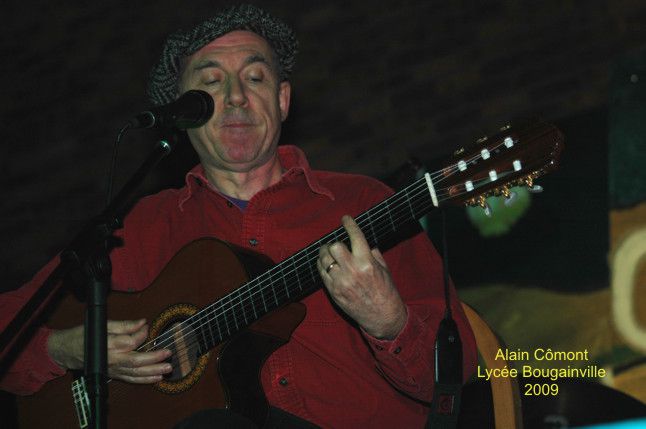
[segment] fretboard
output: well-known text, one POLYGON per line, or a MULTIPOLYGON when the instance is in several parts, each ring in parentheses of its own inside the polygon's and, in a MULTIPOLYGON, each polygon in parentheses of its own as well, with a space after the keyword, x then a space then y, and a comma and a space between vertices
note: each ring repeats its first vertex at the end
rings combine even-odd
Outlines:
MULTIPOLYGON (((202 310, 184 322, 196 335, 200 355, 204 353, 268 313, 288 303, 293 302, 313 292, 322 286, 322 281, 316 266, 320 247, 324 244, 342 242, 349 246, 349 236, 343 227, 339 227, 273 267, 202 310)), ((355 218, 371 248, 379 247, 405 226, 419 219, 434 207, 426 178, 422 178, 361 214, 355 218)))

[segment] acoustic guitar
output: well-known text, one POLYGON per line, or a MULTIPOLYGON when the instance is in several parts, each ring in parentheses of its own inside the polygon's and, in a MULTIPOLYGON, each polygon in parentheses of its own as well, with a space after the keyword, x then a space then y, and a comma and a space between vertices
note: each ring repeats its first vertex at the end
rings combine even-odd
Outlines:
MULTIPOLYGON (((265 257, 212 238, 199 239, 182 248, 163 269, 155 281, 141 293, 112 292, 108 299, 109 319, 128 319, 144 317, 151 322, 149 338, 138 350, 147 351, 165 348, 172 351, 173 372, 160 382, 150 385, 136 385, 113 380, 108 382, 108 428, 168 428, 182 418, 200 410, 210 408, 229 408, 262 425, 269 410, 259 379, 261 365, 271 353, 289 340, 291 333, 305 317, 305 306, 297 301, 323 285, 315 265, 321 244, 339 241, 350 243, 345 230, 340 227, 275 265, 265 257)), ((371 247, 380 247, 431 210, 448 205, 464 204, 486 206, 485 197, 492 195, 511 196, 510 186, 535 187, 536 178, 556 168, 563 145, 563 135, 555 126, 539 121, 504 126, 496 136, 480 139, 472 148, 459 148, 442 168, 423 177, 355 218, 371 247)), ((90 422, 90 407, 86 380, 82 374, 71 371, 67 375, 48 382, 36 395, 18 398, 18 418, 21 428, 86 428, 90 422)), ((71 294, 61 300, 48 322, 51 327, 69 327, 82 323, 84 308, 71 294)))

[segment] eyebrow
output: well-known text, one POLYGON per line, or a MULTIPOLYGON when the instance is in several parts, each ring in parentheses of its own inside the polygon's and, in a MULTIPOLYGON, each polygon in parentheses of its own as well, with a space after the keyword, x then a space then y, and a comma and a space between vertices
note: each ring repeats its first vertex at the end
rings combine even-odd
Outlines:
MULTIPOLYGON (((245 59, 244 64, 246 66, 251 64, 260 62, 265 64, 270 67, 272 66, 267 59, 263 55, 259 54, 254 54, 249 56, 245 59)), ((209 68, 220 68, 221 64, 218 61, 210 59, 211 60, 206 60, 197 64, 193 69, 194 72, 209 68)))

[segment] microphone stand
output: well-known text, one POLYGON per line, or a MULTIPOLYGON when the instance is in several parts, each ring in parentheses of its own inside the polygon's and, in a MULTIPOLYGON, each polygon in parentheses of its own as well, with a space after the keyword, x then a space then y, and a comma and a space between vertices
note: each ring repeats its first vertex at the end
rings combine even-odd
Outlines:
POLYGON ((89 394, 91 415, 90 428, 107 428, 106 400, 107 368, 107 311, 106 298, 109 290, 112 271, 108 253, 118 244, 112 232, 122 227, 122 220, 128 212, 135 197, 135 190, 159 161, 169 154, 177 142, 177 136, 174 131, 169 139, 160 139, 148 157, 109 205, 82 230, 61 254, 61 262, 7 326, 0 336, 0 363, 5 360, 18 341, 44 310, 48 307, 59 290, 63 279, 68 279, 87 292, 85 331, 85 374, 89 383, 89 394))

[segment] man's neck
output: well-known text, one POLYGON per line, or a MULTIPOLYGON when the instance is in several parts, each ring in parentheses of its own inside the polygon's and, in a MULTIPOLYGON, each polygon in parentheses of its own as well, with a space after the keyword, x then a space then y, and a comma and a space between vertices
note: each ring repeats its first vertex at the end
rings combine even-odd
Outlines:
POLYGON ((280 181, 283 171, 277 153, 270 161, 260 166, 249 171, 241 172, 232 171, 214 168, 204 165, 205 173, 211 185, 220 192, 226 195, 242 200, 248 201, 257 193, 267 188, 280 181))

